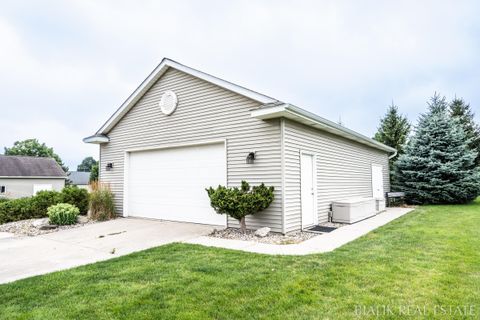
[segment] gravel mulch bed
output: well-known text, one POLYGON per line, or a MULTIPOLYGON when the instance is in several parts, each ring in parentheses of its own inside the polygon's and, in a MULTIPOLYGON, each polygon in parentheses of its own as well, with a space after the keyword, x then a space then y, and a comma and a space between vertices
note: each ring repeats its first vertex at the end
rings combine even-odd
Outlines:
POLYGON ((90 220, 83 216, 80 215, 78 224, 71 225, 59 226, 57 228, 48 230, 41 230, 39 226, 38 227, 34 224, 38 224, 41 222, 45 222, 45 224, 48 224, 48 218, 34 219, 30 219, 13 222, 8 223, 0 225, 0 232, 7 232, 19 235, 35 236, 49 233, 56 232, 62 230, 71 229, 76 228, 95 223, 98 221, 90 220))
POLYGON ((270 232, 266 237, 259 237, 255 235, 253 230, 247 230, 247 234, 243 234, 239 229, 233 228, 225 228, 227 229, 215 230, 209 235, 211 237, 227 239, 239 240, 248 241, 253 241, 262 243, 282 245, 299 243, 317 236, 319 236, 319 234, 308 232, 302 232, 302 231, 286 234, 288 235, 283 235, 279 233, 274 233, 270 232))

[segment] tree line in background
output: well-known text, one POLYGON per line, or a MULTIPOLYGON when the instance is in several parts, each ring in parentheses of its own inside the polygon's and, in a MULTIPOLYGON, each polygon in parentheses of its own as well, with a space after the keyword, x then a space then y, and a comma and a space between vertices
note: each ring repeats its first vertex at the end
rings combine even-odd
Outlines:
POLYGON ((398 150, 397 155, 390 160, 392 190, 405 192, 408 201, 417 204, 427 204, 465 203, 473 200, 480 195, 480 127, 475 121, 470 105, 460 98, 455 98, 451 102, 447 102, 445 97, 435 94, 428 103, 428 108, 426 113, 420 115, 416 126, 411 134, 412 127, 405 116, 400 113, 397 106, 392 103, 388 108, 386 115, 381 119, 379 127, 374 139, 398 150))
POLYGON ((16 141, 11 148, 4 147, 4 155, 17 156, 21 156, 44 157, 53 158, 62 168, 66 172, 70 169, 65 165, 61 159, 53 150, 53 148, 46 147, 45 143, 41 143, 36 139, 28 139, 21 141, 16 141))
POLYGON ((98 172, 99 166, 98 161, 97 161, 92 157, 87 157, 82 160, 81 164, 77 166, 77 171, 86 172, 90 172, 90 181, 97 181, 98 179, 98 172))
MULTIPOLYGON (((17 156, 21 156, 44 157, 53 158, 62 168, 65 172, 69 172, 69 168, 65 165, 59 155, 54 152, 53 148, 48 147, 45 143, 41 143, 36 139, 27 139, 20 141, 16 141, 13 146, 9 148, 7 147, 4 148, 4 155, 17 156)), ((98 181, 98 162, 92 157, 86 157, 77 167, 77 171, 90 172, 90 181, 98 181)))

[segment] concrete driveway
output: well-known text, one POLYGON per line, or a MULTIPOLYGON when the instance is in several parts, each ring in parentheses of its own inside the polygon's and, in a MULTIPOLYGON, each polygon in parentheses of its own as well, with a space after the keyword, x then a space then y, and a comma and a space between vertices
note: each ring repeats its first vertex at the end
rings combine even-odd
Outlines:
POLYGON ((0 283, 10 282, 19 279, 74 267, 120 256, 134 252, 169 243, 189 240, 210 233, 216 226, 132 218, 118 218, 118 219, 33 237, 24 236, 20 237, 4 233, 0 235, 0 283))

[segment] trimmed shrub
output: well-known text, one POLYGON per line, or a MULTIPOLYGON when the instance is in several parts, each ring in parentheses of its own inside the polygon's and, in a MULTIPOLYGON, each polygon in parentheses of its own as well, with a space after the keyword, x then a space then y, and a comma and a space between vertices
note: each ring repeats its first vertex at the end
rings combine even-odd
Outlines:
POLYGON ((30 198, 31 206, 31 214, 24 219, 46 217, 48 208, 51 206, 62 202, 62 197, 60 192, 54 191, 39 191, 36 195, 30 198))
POLYGON ((89 195, 87 190, 79 188, 76 186, 67 186, 62 190, 61 195, 61 202, 70 204, 75 206, 78 208, 81 215, 86 215, 88 211, 89 203, 89 195))
POLYGON ((81 214, 86 214, 88 210, 88 191, 74 186, 68 186, 63 189, 62 192, 52 191, 39 191, 34 197, 14 199, 4 201, 0 201, 0 224, 10 222, 28 219, 47 217, 47 211, 50 206, 62 203, 67 203, 73 205, 78 208, 81 214))
POLYGON ((95 220, 99 220, 101 221, 110 219, 115 218, 115 211, 113 194, 110 189, 109 185, 105 184, 96 181, 91 183, 91 192, 89 196, 90 200, 90 218, 95 220))
POLYGON ((41 216, 32 216, 33 212, 31 208, 31 198, 20 198, 14 199, 0 203, 0 224, 21 220, 26 219, 39 217, 41 216))
POLYGON ((0 203, 2 203, 10 200, 10 199, 2 197, 0 197, 0 203))
POLYGON ((53 205, 48 208, 47 212, 49 219, 49 224, 62 225, 69 225, 77 223, 77 218, 80 212, 78 208, 73 205, 65 203, 61 203, 59 204, 53 205))
POLYGON ((241 188, 236 187, 232 188, 221 186, 215 189, 211 187, 206 190, 210 199, 211 205, 218 214, 226 214, 233 218, 238 219, 242 232, 246 231, 245 217, 248 215, 252 215, 269 207, 274 198, 274 187, 266 187, 263 183, 250 189, 250 185, 245 181, 241 181, 241 188))

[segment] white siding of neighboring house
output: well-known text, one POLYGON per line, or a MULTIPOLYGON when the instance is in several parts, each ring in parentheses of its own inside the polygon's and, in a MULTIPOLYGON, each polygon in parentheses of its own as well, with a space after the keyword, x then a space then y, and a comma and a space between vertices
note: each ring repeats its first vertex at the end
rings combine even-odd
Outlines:
POLYGON ((373 148, 291 121, 285 119, 284 140, 285 157, 284 161, 285 181, 285 232, 301 229, 300 167, 300 150, 313 152, 317 155, 316 159, 317 173, 317 209, 319 222, 327 222, 331 201, 360 196, 372 197, 371 164, 379 164, 383 166, 384 192, 388 191, 390 187, 388 168, 388 154, 373 148))
MULTIPOLYGON (((247 218, 247 228, 267 226, 278 232, 282 231, 281 185, 280 120, 263 121, 251 117, 250 112, 262 104, 174 69, 170 68, 145 94, 108 134, 111 142, 101 145, 100 180, 109 183, 114 193, 117 213, 122 214, 123 207, 124 155, 127 149, 162 147, 173 144, 189 144, 206 140, 227 139, 227 186, 239 186, 242 179, 255 184, 264 183, 275 187, 275 200, 266 211, 247 218), (162 113, 158 105, 161 95, 167 90, 173 90, 178 96, 178 107, 172 115, 166 116, 162 113), (249 151, 257 151, 257 158, 254 164, 246 164, 246 157, 249 151), (105 171, 105 165, 110 162, 114 163, 113 171, 105 171)), ((237 226, 236 220, 229 219, 229 226, 237 226)))
POLYGON ((0 197, 14 198, 29 197, 33 195, 34 185, 51 185, 53 190, 60 191, 64 188, 65 184, 65 179, 61 178, 9 178, 0 178, 0 186, 6 186, 6 194, 0 194, 0 197))

